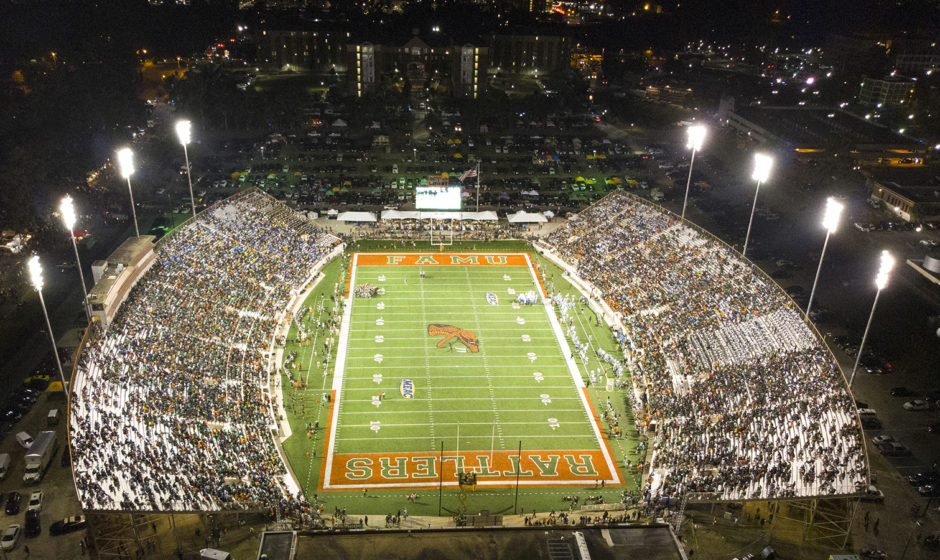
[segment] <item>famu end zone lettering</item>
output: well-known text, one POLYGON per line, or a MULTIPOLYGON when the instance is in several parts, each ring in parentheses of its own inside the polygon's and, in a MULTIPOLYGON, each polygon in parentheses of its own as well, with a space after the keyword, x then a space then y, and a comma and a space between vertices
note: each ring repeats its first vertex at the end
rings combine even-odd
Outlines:
POLYGON ((525 253, 489 254, 435 253, 401 253, 397 254, 381 253, 356 253, 356 266, 529 266, 525 253))
POLYGON ((519 484, 530 486, 550 485, 573 486, 592 483, 601 480, 614 485, 623 484, 619 472, 611 472, 600 450, 570 451, 524 451, 520 457, 516 452, 502 451, 491 452, 481 451, 461 452, 459 456, 445 451, 442 464, 440 454, 413 453, 335 454, 329 480, 324 482, 322 490, 373 487, 437 486, 443 473, 444 486, 457 486, 457 472, 475 472, 479 486, 511 486, 519 479, 519 484))

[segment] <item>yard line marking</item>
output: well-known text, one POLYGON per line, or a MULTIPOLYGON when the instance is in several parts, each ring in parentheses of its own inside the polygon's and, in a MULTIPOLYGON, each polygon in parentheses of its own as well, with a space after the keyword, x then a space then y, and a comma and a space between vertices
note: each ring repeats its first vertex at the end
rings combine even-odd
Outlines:
MULTIPOLYGON (((492 402, 493 420, 490 424, 495 424, 501 449, 505 449, 505 441, 503 435, 502 424, 497 403, 495 391, 490 369, 488 358, 488 353, 483 352, 483 365, 485 378, 488 386, 488 391, 492 402)), ((476 298, 473 294, 473 283, 470 278, 469 272, 469 268, 464 268, 467 290, 471 293, 471 303, 473 307, 473 315, 477 333, 481 332, 481 325, 477 309, 476 298)))
MULTIPOLYGON (((428 411, 429 427, 429 431, 431 439, 431 446, 432 450, 436 446, 434 414, 432 399, 432 381, 431 374, 430 353, 427 343, 420 345, 424 348, 426 391, 426 398, 428 411)), ((421 299, 421 307, 422 325, 428 324, 426 313, 426 303, 423 297, 421 299)), ((425 282, 421 281, 420 282, 422 296, 424 291, 425 282)))

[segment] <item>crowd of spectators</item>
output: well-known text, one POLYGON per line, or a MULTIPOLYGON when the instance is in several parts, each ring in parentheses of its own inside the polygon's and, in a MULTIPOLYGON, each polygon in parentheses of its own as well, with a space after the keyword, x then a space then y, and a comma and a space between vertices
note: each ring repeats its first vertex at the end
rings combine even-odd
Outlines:
POLYGON ((547 247, 577 269, 578 274, 602 291, 602 297, 619 316, 628 332, 618 334, 632 367, 632 399, 639 429, 647 431, 652 443, 645 496, 652 504, 697 491, 728 500, 779 497, 854 494, 867 477, 861 430, 842 373, 829 350, 806 324, 798 307, 770 280, 732 249, 626 193, 615 192, 545 238, 547 247))
POLYGON ((300 506, 270 433, 276 422, 269 394, 269 354, 275 328, 280 320, 289 320, 287 306, 297 289, 309 279, 312 269, 339 240, 319 231, 266 194, 255 191, 216 204, 163 242, 156 252, 155 263, 131 291, 109 328, 90 337, 80 358, 70 405, 72 457, 79 502, 85 510, 166 511, 264 510, 286 512, 300 506))

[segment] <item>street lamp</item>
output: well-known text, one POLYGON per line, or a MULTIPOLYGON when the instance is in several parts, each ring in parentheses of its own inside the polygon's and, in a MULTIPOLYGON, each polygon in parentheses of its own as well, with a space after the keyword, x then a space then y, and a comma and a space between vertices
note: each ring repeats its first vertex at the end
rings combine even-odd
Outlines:
POLYGON ((865 344, 870 328, 880 293, 887 285, 890 273, 893 268, 895 263, 895 258, 886 250, 881 253, 879 270, 875 280, 875 284, 877 289, 871 312, 865 329, 852 372, 850 377, 849 384, 850 390, 854 379, 855 375, 863 353, 865 344))
POLYGON ((83 305, 89 324, 93 318, 89 307, 87 291, 74 233, 74 227, 76 219, 72 198, 67 194, 62 200, 60 204, 60 212, 71 239, 76 258, 77 265, 80 277, 83 294, 83 305))
POLYGON ((826 230, 826 235, 817 271, 806 310, 806 315, 809 316, 817 284, 821 271, 822 263, 825 253, 830 235, 836 231, 841 213, 845 206, 833 198, 833 197, 827 198, 825 212, 823 220, 823 225, 826 230))
POLYGON ((133 151, 129 148, 123 148, 117 152, 118 161, 120 173, 127 181, 130 197, 132 213, 134 221, 136 236, 140 237, 136 215, 136 211, 134 203, 130 179, 131 175, 135 172, 133 157, 133 151))
POLYGON ((761 183, 766 182, 769 176, 769 172, 773 165, 773 158, 768 155, 759 153, 754 156, 754 169, 751 178, 757 182, 756 189, 745 240, 742 255, 746 257, 746 252, 749 240, 756 204, 758 194, 761 183))
POLYGON ((191 196, 191 204, 194 220, 196 217, 196 212, 191 177, 187 146, 191 139, 191 121, 187 120, 179 120, 175 126, 179 140, 183 147, 186 166, 186 171, 190 194, 191 196))
POLYGON ((684 219, 689 191, 693 165, 696 152, 702 148, 703 143, 707 130, 705 126, 701 125, 690 126, 687 130, 688 138, 687 148, 692 149, 689 172, 681 216, 684 219))
POLYGON ((63 392, 67 391, 67 387, 60 359, 58 354, 56 342, 51 327, 51 325, 42 294, 43 281, 42 272, 42 267, 38 255, 33 255, 28 262, 28 268, 32 283, 38 294, 52 344, 54 354, 63 388, 63 392))

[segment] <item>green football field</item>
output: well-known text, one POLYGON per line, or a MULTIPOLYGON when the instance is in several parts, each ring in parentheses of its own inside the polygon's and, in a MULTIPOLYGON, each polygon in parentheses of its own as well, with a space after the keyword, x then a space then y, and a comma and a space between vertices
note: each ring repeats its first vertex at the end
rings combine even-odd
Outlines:
POLYGON ((616 486, 623 482, 583 384, 581 374, 550 305, 544 305, 538 270, 526 253, 433 253, 359 253, 351 255, 346 301, 340 329, 318 488, 324 490, 448 487, 457 485, 457 473, 475 473, 477 487, 522 486, 582 486, 600 481, 616 486), (519 294, 537 295, 532 304, 517 303, 519 294), (374 291, 371 297, 360 297, 355 293, 374 291))

